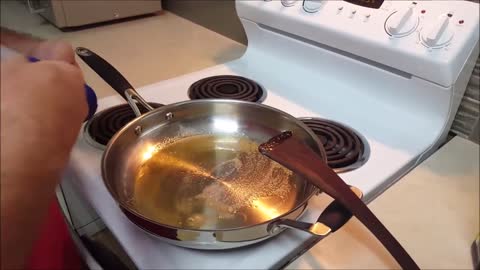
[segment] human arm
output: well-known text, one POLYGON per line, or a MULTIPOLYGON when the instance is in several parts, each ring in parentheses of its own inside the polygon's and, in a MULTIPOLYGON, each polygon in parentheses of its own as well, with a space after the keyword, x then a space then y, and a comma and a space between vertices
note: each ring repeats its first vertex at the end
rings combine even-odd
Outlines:
POLYGON ((55 186, 59 183, 62 172, 68 161, 69 154, 87 111, 82 72, 74 63, 73 50, 69 46, 59 48, 51 45, 47 46, 41 44, 53 44, 40 41, 32 41, 8 37, 2 32, 2 44, 26 55, 32 55, 45 61, 30 63, 23 57, 18 57, 1 62, 1 209, 1 245, 2 269, 21 268, 37 235, 39 226, 46 214, 48 205, 55 196, 55 186), (61 48, 70 48, 63 53, 61 48))

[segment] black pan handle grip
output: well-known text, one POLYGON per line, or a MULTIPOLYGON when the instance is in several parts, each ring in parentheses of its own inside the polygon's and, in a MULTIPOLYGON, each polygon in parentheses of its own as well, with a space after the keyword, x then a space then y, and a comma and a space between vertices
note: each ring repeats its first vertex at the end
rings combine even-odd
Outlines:
MULTIPOLYGON (((344 205, 337 200, 334 201, 328 205, 320 215, 317 221, 327 226, 331 229, 331 232, 335 232, 348 222, 353 215, 344 205)), ((350 186, 350 189, 358 196, 356 197, 362 198, 363 196, 362 192, 356 187, 350 186)))
POLYGON ((109 63, 101 57, 96 54, 90 50, 79 46, 76 50, 76 54, 91 68, 117 92, 126 100, 128 101, 127 96, 126 98, 125 90, 130 89, 134 90, 133 86, 132 86, 120 72, 109 63))
POLYGON ((319 222, 327 226, 331 229, 331 232, 335 232, 348 222, 352 216, 352 213, 346 209, 339 201, 335 200, 329 204, 321 214, 317 220, 319 222))

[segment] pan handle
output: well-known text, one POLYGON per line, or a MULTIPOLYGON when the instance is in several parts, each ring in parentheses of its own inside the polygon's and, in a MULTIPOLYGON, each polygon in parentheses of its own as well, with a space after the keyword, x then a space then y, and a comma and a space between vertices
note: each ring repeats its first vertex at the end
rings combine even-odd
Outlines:
POLYGON ((90 50, 86 48, 82 47, 76 47, 76 54, 106 82, 119 94, 128 102, 137 117, 141 115, 141 113, 138 107, 137 103, 139 103, 146 109, 150 111, 154 109, 153 107, 146 102, 120 72, 116 69, 109 63, 101 57, 90 50))
MULTIPOLYGON (((287 219, 283 219, 278 221, 273 224, 269 230, 273 233, 282 228, 291 228, 307 232, 311 234, 320 238, 323 238, 327 236, 331 233, 336 231, 349 221, 353 214, 337 200, 335 200, 329 204, 321 214, 315 223, 311 223, 294 220, 287 219)), ((350 186, 351 190, 360 198, 364 197, 363 196, 362 192, 356 187, 350 186)))

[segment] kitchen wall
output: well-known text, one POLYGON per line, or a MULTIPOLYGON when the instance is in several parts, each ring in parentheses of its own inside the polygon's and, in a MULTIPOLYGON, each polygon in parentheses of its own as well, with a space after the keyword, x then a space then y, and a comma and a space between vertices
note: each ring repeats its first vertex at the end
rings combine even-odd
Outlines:
MULTIPOLYGON (((472 140, 478 144, 480 143, 480 70, 480 57, 476 60, 476 64, 463 98, 450 131, 462 137, 472 140)), ((480 2, 479 0, 469 0, 478 3, 480 2)))
POLYGON ((241 23, 236 14, 235 7, 235 2, 231 0, 162 0, 162 5, 164 9, 172 12, 191 21, 201 25, 211 30, 221 34, 243 44, 247 44, 247 39, 241 23))
POLYGON ((479 86, 480 78, 480 58, 478 58, 474 70, 472 74, 468 85, 456 116, 451 129, 452 132, 460 136, 470 139, 478 144, 480 141, 480 90, 479 86))
MULTIPOLYGON (((226 36, 243 44, 247 44, 247 40, 241 24, 235 12, 235 4, 233 0, 184 0, 180 1, 176 0, 163 0, 163 5, 165 9, 216 32, 226 36)), ((480 75, 480 57, 477 62, 459 109, 451 129, 452 133, 469 139, 477 143, 480 143, 480 91, 479 87, 480 75)), ((479 2, 479 0, 471 0, 474 2, 479 2)))

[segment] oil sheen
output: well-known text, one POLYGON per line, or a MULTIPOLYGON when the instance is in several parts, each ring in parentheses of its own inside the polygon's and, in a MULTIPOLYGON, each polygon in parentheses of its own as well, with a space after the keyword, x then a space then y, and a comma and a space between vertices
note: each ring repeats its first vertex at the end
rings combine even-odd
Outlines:
POLYGON ((132 205, 139 213, 162 224, 191 229, 227 229, 243 227, 260 223, 279 216, 289 211, 296 205, 299 194, 303 194, 301 180, 285 168, 259 153, 257 143, 245 137, 220 136, 216 135, 198 135, 179 139, 161 146, 157 146, 147 154, 135 177, 135 188, 132 205))

